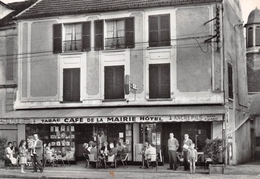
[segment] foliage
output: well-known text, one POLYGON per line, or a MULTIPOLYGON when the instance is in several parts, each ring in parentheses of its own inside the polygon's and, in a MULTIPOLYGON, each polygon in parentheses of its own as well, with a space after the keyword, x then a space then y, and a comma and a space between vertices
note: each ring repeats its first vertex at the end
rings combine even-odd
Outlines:
POLYGON ((0 160, 3 160, 5 157, 5 150, 7 142, 7 137, 3 136, 0 136, 0 160))
POLYGON ((223 145, 223 139, 216 138, 212 140, 206 140, 206 147, 205 145, 206 150, 210 156, 210 157, 212 160, 213 164, 218 164, 221 158, 225 148, 223 145))

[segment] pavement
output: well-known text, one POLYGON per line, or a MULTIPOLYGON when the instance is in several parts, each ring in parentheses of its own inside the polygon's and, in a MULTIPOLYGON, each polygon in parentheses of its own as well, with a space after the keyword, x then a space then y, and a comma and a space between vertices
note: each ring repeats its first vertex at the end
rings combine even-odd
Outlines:
POLYGON ((221 175, 209 175, 209 171, 203 167, 197 167, 196 174, 190 174, 182 168, 176 171, 167 170, 168 164, 163 165, 165 166, 158 166, 157 172, 155 168, 151 169, 141 169, 136 165, 131 165, 126 168, 120 165, 118 168, 99 169, 97 170, 93 168, 85 168, 85 162, 77 162, 77 165, 69 165, 54 167, 46 166, 43 173, 31 173, 32 169, 27 169, 25 174, 20 173, 20 168, 0 168, 0 178, 23 178, 56 179, 83 179, 81 178, 90 179, 124 179, 122 178, 131 179, 149 179, 161 179, 159 178, 168 179, 172 178, 197 179, 218 179, 222 178, 227 179, 241 179, 256 178, 260 179, 260 162, 256 162, 235 166, 227 166, 225 169, 225 174, 221 175))

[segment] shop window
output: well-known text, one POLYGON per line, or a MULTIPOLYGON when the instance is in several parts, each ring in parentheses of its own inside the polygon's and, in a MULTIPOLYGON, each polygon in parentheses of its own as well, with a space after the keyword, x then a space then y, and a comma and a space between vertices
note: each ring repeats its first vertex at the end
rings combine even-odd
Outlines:
POLYGON ((233 99, 233 69, 231 64, 228 64, 228 97, 231 99, 233 99))
POLYGON ((124 99, 124 66, 106 66, 105 69, 104 77, 105 81, 105 99, 124 99))
POLYGON ((168 14, 163 15, 149 16, 149 47, 170 46, 170 15, 168 14))
POLYGON ((86 51, 90 50, 90 26, 90 22, 83 22, 83 23, 63 24, 65 25, 59 24, 54 24, 53 29, 53 51, 54 53, 58 53, 72 51, 86 51), (64 40, 62 37, 62 32, 64 29, 64 40))
POLYGON ((149 67, 149 97, 150 99, 159 98, 170 98, 170 64, 150 64, 149 67))
POLYGON ((260 46, 260 26, 257 26, 256 29, 255 33, 256 39, 256 46, 260 46))
POLYGON ((247 47, 252 47, 253 45, 253 29, 251 26, 249 29, 248 27, 247 41, 247 47))
POLYGON ((72 69, 64 69, 63 72, 63 101, 73 102, 74 101, 80 101, 80 69, 78 68, 74 68, 72 69))

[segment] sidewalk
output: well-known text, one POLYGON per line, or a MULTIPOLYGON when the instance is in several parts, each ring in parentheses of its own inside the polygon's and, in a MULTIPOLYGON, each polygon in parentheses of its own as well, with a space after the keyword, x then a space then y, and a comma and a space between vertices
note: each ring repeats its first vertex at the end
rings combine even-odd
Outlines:
POLYGON ((68 165, 56 167, 45 167, 44 173, 32 173, 31 170, 26 170, 27 174, 21 174, 19 168, 13 169, 0 169, 0 178, 46 178, 50 179, 55 178, 55 179, 66 178, 93 178, 97 179, 106 178, 121 178, 119 179, 126 178, 130 179, 141 178, 154 178, 158 179, 161 178, 165 179, 176 178, 184 178, 191 179, 196 178, 203 179, 214 178, 212 179, 227 178, 246 178, 244 179, 253 178, 260 178, 260 171, 259 162, 236 166, 228 166, 226 169, 225 175, 209 175, 207 169, 201 168, 198 167, 196 174, 190 174, 186 171, 180 170, 175 171, 171 171, 167 170, 168 165, 159 166, 157 172, 155 168, 149 170, 147 169, 140 169, 139 166, 132 165, 125 168, 121 165, 117 168, 101 169, 85 168, 85 162, 78 162, 77 165, 73 165, 69 166, 68 165))

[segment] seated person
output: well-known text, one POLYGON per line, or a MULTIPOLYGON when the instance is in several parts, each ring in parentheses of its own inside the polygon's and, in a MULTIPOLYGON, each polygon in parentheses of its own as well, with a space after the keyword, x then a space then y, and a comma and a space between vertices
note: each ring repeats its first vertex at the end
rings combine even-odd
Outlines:
POLYGON ((19 149, 18 149, 16 141, 13 141, 13 146, 12 147, 13 153, 13 157, 16 158, 17 158, 19 153, 19 149))
POLYGON ((88 148, 87 148, 89 152, 90 152, 93 147, 94 142, 93 141, 89 141, 88 148))
MULTIPOLYGON (((115 149, 114 144, 112 141, 109 145, 109 149, 108 156, 110 157, 114 155, 115 158, 116 156, 116 147, 115 149)), ((111 161, 109 162, 112 162, 110 166, 110 167, 114 167, 114 163, 111 161)))
POLYGON ((87 149, 89 149, 88 143, 84 143, 83 146, 83 153, 88 154, 91 152, 87 149))
POLYGON ((121 160, 121 157, 123 157, 128 153, 128 149, 123 143, 119 142, 118 143, 118 147, 116 152, 117 152, 116 160, 119 161, 117 160, 121 160))
POLYGON ((108 143, 106 142, 104 142, 103 145, 100 150, 99 157, 99 158, 102 163, 104 167, 106 165, 104 165, 107 160, 108 155, 109 151, 108 143))
POLYGON ((147 164, 148 161, 151 160, 153 154, 154 155, 156 156, 156 149, 153 144, 149 143, 148 146, 147 150, 145 152, 145 162, 144 163, 146 167, 148 167, 147 164))
POLYGON ((13 150, 11 149, 12 147, 12 142, 8 142, 8 145, 6 149, 5 150, 5 157, 6 155, 5 160, 5 167, 10 166, 12 166, 14 161, 12 161, 13 159, 13 150))
POLYGON ((97 152, 98 154, 97 150, 96 143, 93 142, 92 146, 90 150, 90 154, 93 154, 94 156, 95 161, 97 158, 97 152))

